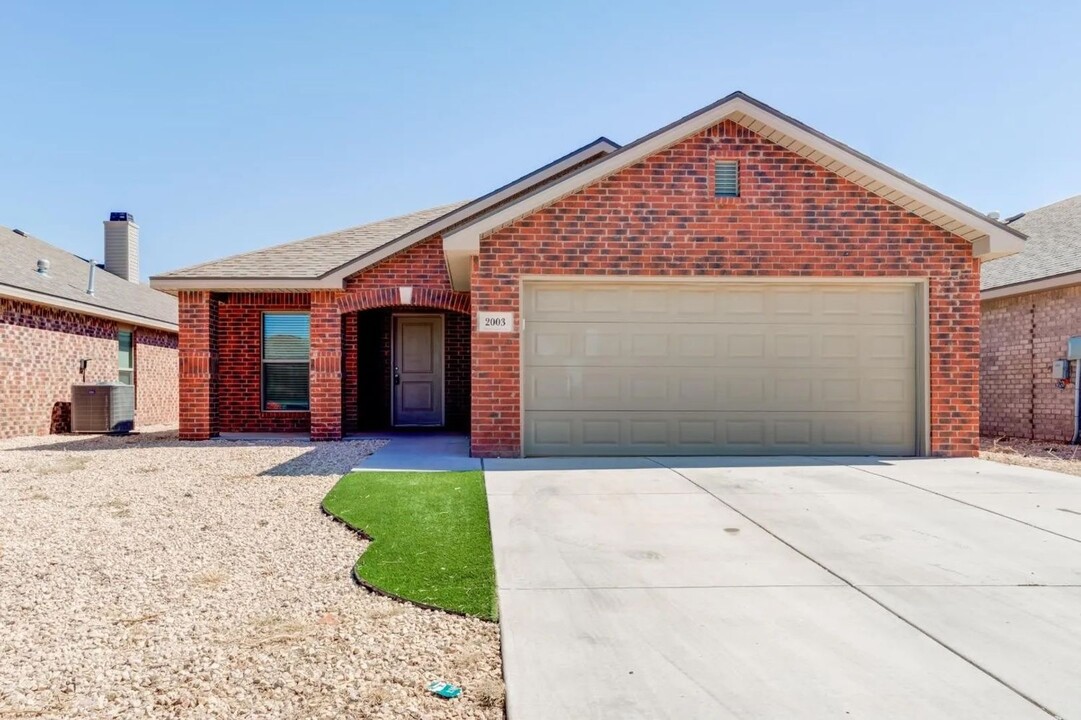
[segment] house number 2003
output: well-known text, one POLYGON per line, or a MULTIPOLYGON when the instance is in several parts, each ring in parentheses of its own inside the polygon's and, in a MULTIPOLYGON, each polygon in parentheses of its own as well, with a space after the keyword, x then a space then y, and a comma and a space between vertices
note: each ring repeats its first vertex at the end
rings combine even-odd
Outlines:
POLYGON ((513 313, 509 312, 478 312, 478 331, 483 332, 513 332, 513 313))

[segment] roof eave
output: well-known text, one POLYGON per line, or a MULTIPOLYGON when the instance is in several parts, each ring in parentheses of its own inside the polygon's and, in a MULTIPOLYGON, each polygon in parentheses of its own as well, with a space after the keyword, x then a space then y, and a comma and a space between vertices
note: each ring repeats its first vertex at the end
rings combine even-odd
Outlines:
POLYGON ((1025 244, 1023 239, 1009 233, 996 232, 971 241, 973 257, 982 261, 986 261, 1008 256, 1021 252, 1025 244))
POLYGON ((178 277, 166 275, 150 277, 150 287, 160 291, 175 294, 180 291, 209 291, 216 292, 239 291, 276 291, 283 290, 304 291, 334 289, 341 289, 342 283, 333 279, 323 278, 271 277, 178 277))
POLYGON ((1039 278, 981 290, 980 297, 981 301, 1023 295, 1077 285, 1081 285, 1081 271, 1073 271, 1049 277, 1039 278))
POLYGON ((133 325, 178 333, 178 325, 164 320, 81 302, 61 297, 0 283, 0 296, 44 306, 59 308, 81 314, 133 325))

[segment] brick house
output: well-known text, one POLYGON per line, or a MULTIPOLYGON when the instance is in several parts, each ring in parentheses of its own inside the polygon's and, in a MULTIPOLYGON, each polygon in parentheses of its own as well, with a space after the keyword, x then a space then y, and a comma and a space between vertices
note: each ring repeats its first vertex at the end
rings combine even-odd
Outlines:
POLYGON ((136 426, 176 424, 178 416, 178 324, 175 298, 138 283, 138 227, 127 213, 114 213, 105 224, 105 262, 99 266, 16 229, 0 228, 0 244, 4 257, 0 267, 0 438, 70 431, 71 384, 124 381, 135 385, 136 426))
POLYGON ((1029 236, 1022 253, 985 263, 981 273, 981 430, 984 434, 1069 442, 1074 436, 1074 420, 1076 363, 1072 363, 1071 382, 1052 377, 1054 360, 1066 359, 1068 338, 1081 335, 1081 195, 1013 217, 1006 222, 1029 236))
POLYGON ((350 432, 420 426, 468 430, 476 456, 821 453, 966 456, 978 447, 979 263, 1018 251, 1023 234, 955 202, 741 93, 735 93, 621 148, 604 137, 480 198, 204 264, 152 278, 152 286, 179 295, 181 335, 181 437, 197 441, 224 432, 294 430, 328 441, 350 432))

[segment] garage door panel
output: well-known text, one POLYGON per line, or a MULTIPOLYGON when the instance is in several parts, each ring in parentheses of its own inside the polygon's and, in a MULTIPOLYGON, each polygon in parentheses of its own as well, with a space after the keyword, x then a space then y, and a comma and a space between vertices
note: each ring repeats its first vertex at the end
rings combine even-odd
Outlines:
POLYGON ((627 281, 608 283, 525 283, 522 302, 524 445, 527 454, 696 454, 849 453, 914 454, 916 446, 917 346, 916 294, 914 285, 798 282, 710 284, 627 281))
POLYGON ((714 284, 688 283, 679 286, 660 283, 640 282, 636 284, 600 283, 587 287, 537 282, 525 284, 522 306, 524 314, 536 321, 614 322, 660 323, 709 321, 748 324, 799 322, 810 317, 824 321, 863 324, 893 324, 899 319, 907 321, 914 317, 913 286, 885 284, 768 283, 727 287, 720 293, 714 284))
POLYGON ((901 418, 891 413, 763 413, 759 412, 677 413, 650 412, 614 414, 588 411, 571 414, 560 412, 529 411, 526 415, 526 445, 534 455, 589 455, 634 454, 672 455, 691 454, 748 455, 787 454, 871 454, 894 455, 910 453, 915 440, 913 418, 901 418))
POLYGON ((524 324, 525 357, 529 366, 657 366, 660 358, 666 366, 699 367, 706 363, 723 364, 727 367, 795 367, 810 363, 825 367, 869 366, 873 363, 891 367, 915 367, 915 327, 824 324, 783 324, 754 326, 725 323, 678 323, 542 322, 527 320, 524 324))
POLYGON ((562 367, 525 368, 523 377, 524 405, 529 409, 555 411, 675 411, 680 409, 694 411, 732 410, 741 411, 823 410, 838 411, 887 411, 911 415, 916 380, 911 369, 885 367, 855 375, 847 368, 740 368, 731 368, 720 374, 716 368, 691 368, 647 366, 600 368, 562 367))

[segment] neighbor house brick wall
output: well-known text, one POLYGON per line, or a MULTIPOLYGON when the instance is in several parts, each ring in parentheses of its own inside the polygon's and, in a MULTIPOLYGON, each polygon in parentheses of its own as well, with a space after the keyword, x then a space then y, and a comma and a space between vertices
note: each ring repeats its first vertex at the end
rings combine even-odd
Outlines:
MULTIPOLYGON (((519 277, 524 274, 575 275, 864 277, 929 277, 931 420, 931 454, 970 457, 978 451, 979 409, 978 393, 979 341, 978 265, 967 242, 732 122, 723 122, 482 238, 472 280, 472 310, 519 310, 519 277), (715 199, 712 186, 713 162, 719 159, 740 160, 741 197, 715 199)), ((475 332, 472 341, 473 376, 472 450, 479 456, 518 455, 521 449, 519 335, 475 332)))
POLYGON ((1081 286, 984 301, 981 307, 981 430, 984 434, 1012 436, 1042 440, 1069 441, 1073 435, 1074 392, 1072 384, 1060 389, 1051 378, 1052 361, 1065 357, 1068 337, 1081 335, 1081 286))
MULTIPOLYGON (((85 381, 90 383, 116 381, 118 377, 118 326, 116 322, 56 308, 0 297, 0 437, 44 434, 70 431, 71 385, 85 380, 79 370, 81 359, 88 359, 85 381)), ((176 424, 176 334, 135 327, 136 343, 137 425, 176 424)))
POLYGON ((137 327, 134 332, 135 348, 136 410, 137 425, 176 425, 178 421, 179 403, 178 358, 178 335, 174 333, 149 328, 137 327))

